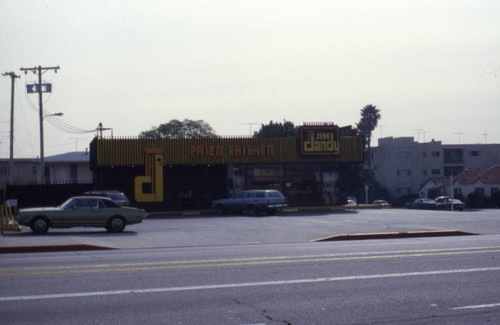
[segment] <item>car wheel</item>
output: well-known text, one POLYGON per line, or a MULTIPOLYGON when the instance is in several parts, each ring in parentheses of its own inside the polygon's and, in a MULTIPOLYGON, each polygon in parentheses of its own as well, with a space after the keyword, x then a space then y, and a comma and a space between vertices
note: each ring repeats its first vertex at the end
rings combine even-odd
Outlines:
POLYGON ((250 205, 249 208, 250 215, 254 216, 258 215, 259 212, 257 206, 253 205, 250 205))
POLYGON ((218 214, 223 215, 225 215, 227 212, 227 208, 223 205, 219 205, 218 204, 217 209, 218 214))
POLYGON ((106 228, 109 232, 122 232, 125 228, 125 222, 122 217, 117 216, 113 216, 108 222, 108 224, 106 228))
POLYGON ((49 228, 49 223, 47 219, 43 217, 36 217, 31 223, 30 227, 33 232, 39 234, 46 234, 49 228))

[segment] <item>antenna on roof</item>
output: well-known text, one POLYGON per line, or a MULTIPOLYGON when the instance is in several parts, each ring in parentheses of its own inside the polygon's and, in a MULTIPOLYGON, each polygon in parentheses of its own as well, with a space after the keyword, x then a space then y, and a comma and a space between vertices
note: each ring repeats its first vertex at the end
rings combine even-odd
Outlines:
POLYGON ((483 134, 482 135, 484 136, 485 140, 485 145, 487 142, 487 137, 489 134, 485 131, 487 131, 485 127, 485 130, 483 134))
POLYGON ((250 136, 254 135, 252 133, 252 126, 255 125, 259 125, 259 123, 239 123, 242 125, 249 125, 249 130, 250 136))
POLYGON ((455 132, 455 134, 457 134, 459 139, 458 144, 461 144, 461 135, 466 133, 462 131, 460 132, 455 132))

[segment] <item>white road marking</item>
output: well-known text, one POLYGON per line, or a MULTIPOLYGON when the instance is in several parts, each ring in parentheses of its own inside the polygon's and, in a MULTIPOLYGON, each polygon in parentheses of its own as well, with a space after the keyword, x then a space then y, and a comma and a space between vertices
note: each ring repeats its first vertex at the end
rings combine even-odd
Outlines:
POLYGON ((117 295, 144 293, 150 293, 173 292, 199 290, 233 288, 252 287, 262 286, 281 285, 315 283, 341 281, 356 280, 377 279, 401 277, 452 274, 482 272, 500 271, 500 267, 487 267, 483 268, 459 269, 401 273, 378 274, 372 275, 361 275, 338 277, 318 278, 275 281, 256 282, 223 284, 203 285, 193 286, 173 287, 138 289, 131 289, 108 291, 86 292, 51 294, 0 297, 0 302, 7 301, 34 300, 64 298, 117 295))
POLYGON ((452 310, 456 310, 473 309, 478 309, 487 308, 500 307, 500 303, 494 303, 493 304, 475 305, 458 307, 452 308, 452 310))

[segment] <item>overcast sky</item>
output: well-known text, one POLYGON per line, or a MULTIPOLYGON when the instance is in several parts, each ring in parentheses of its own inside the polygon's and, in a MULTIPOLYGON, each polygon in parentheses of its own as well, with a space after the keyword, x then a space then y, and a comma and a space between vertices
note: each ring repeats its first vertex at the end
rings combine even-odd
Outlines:
MULTIPOLYGON (((500 0, 383 1, 363 0, 255 0, 101 1, 35 1, 1 0, 0 5, 0 73, 14 71, 22 76, 16 81, 15 128, 15 157, 35 157, 39 155, 38 95, 27 95, 25 85, 36 81, 36 75, 21 73, 20 68, 61 66, 59 72, 48 71, 43 76, 44 81, 52 83, 52 95, 44 94, 44 108, 48 113, 64 112, 59 119, 71 127, 87 130, 96 128, 99 122, 113 130, 113 136, 136 136, 142 131, 174 119, 206 120, 219 135, 248 135, 263 123, 287 120, 295 123, 331 121, 341 126, 354 125, 359 121, 361 108, 368 104, 377 105, 383 117, 373 135, 374 146, 379 136, 413 136, 421 142, 435 139, 448 143, 500 143, 500 0)), ((45 119, 45 156, 85 149, 95 133, 77 134, 62 132, 45 119)), ((0 158, 9 158, 10 78, 1 76, 0 81, 0 158)))

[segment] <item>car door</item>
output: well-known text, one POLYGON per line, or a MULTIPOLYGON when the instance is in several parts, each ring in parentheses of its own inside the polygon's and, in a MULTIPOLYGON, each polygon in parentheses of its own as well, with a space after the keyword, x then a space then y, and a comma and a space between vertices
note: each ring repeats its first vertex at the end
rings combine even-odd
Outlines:
POLYGON ((253 201, 256 206, 260 209, 262 209, 266 208, 267 202, 269 201, 267 197, 266 198, 266 193, 264 192, 259 191, 254 194, 255 195, 255 199, 253 201))
POLYGON ((67 212, 64 217, 64 223, 68 226, 83 226, 90 225, 94 224, 97 214, 97 211, 99 200, 94 198, 77 198, 71 207, 68 208, 67 212))
POLYGON ((240 211, 244 210, 246 206, 245 202, 245 198, 247 194, 247 192, 239 192, 235 194, 234 194, 232 198, 229 201, 227 205, 228 209, 235 211, 240 211))

